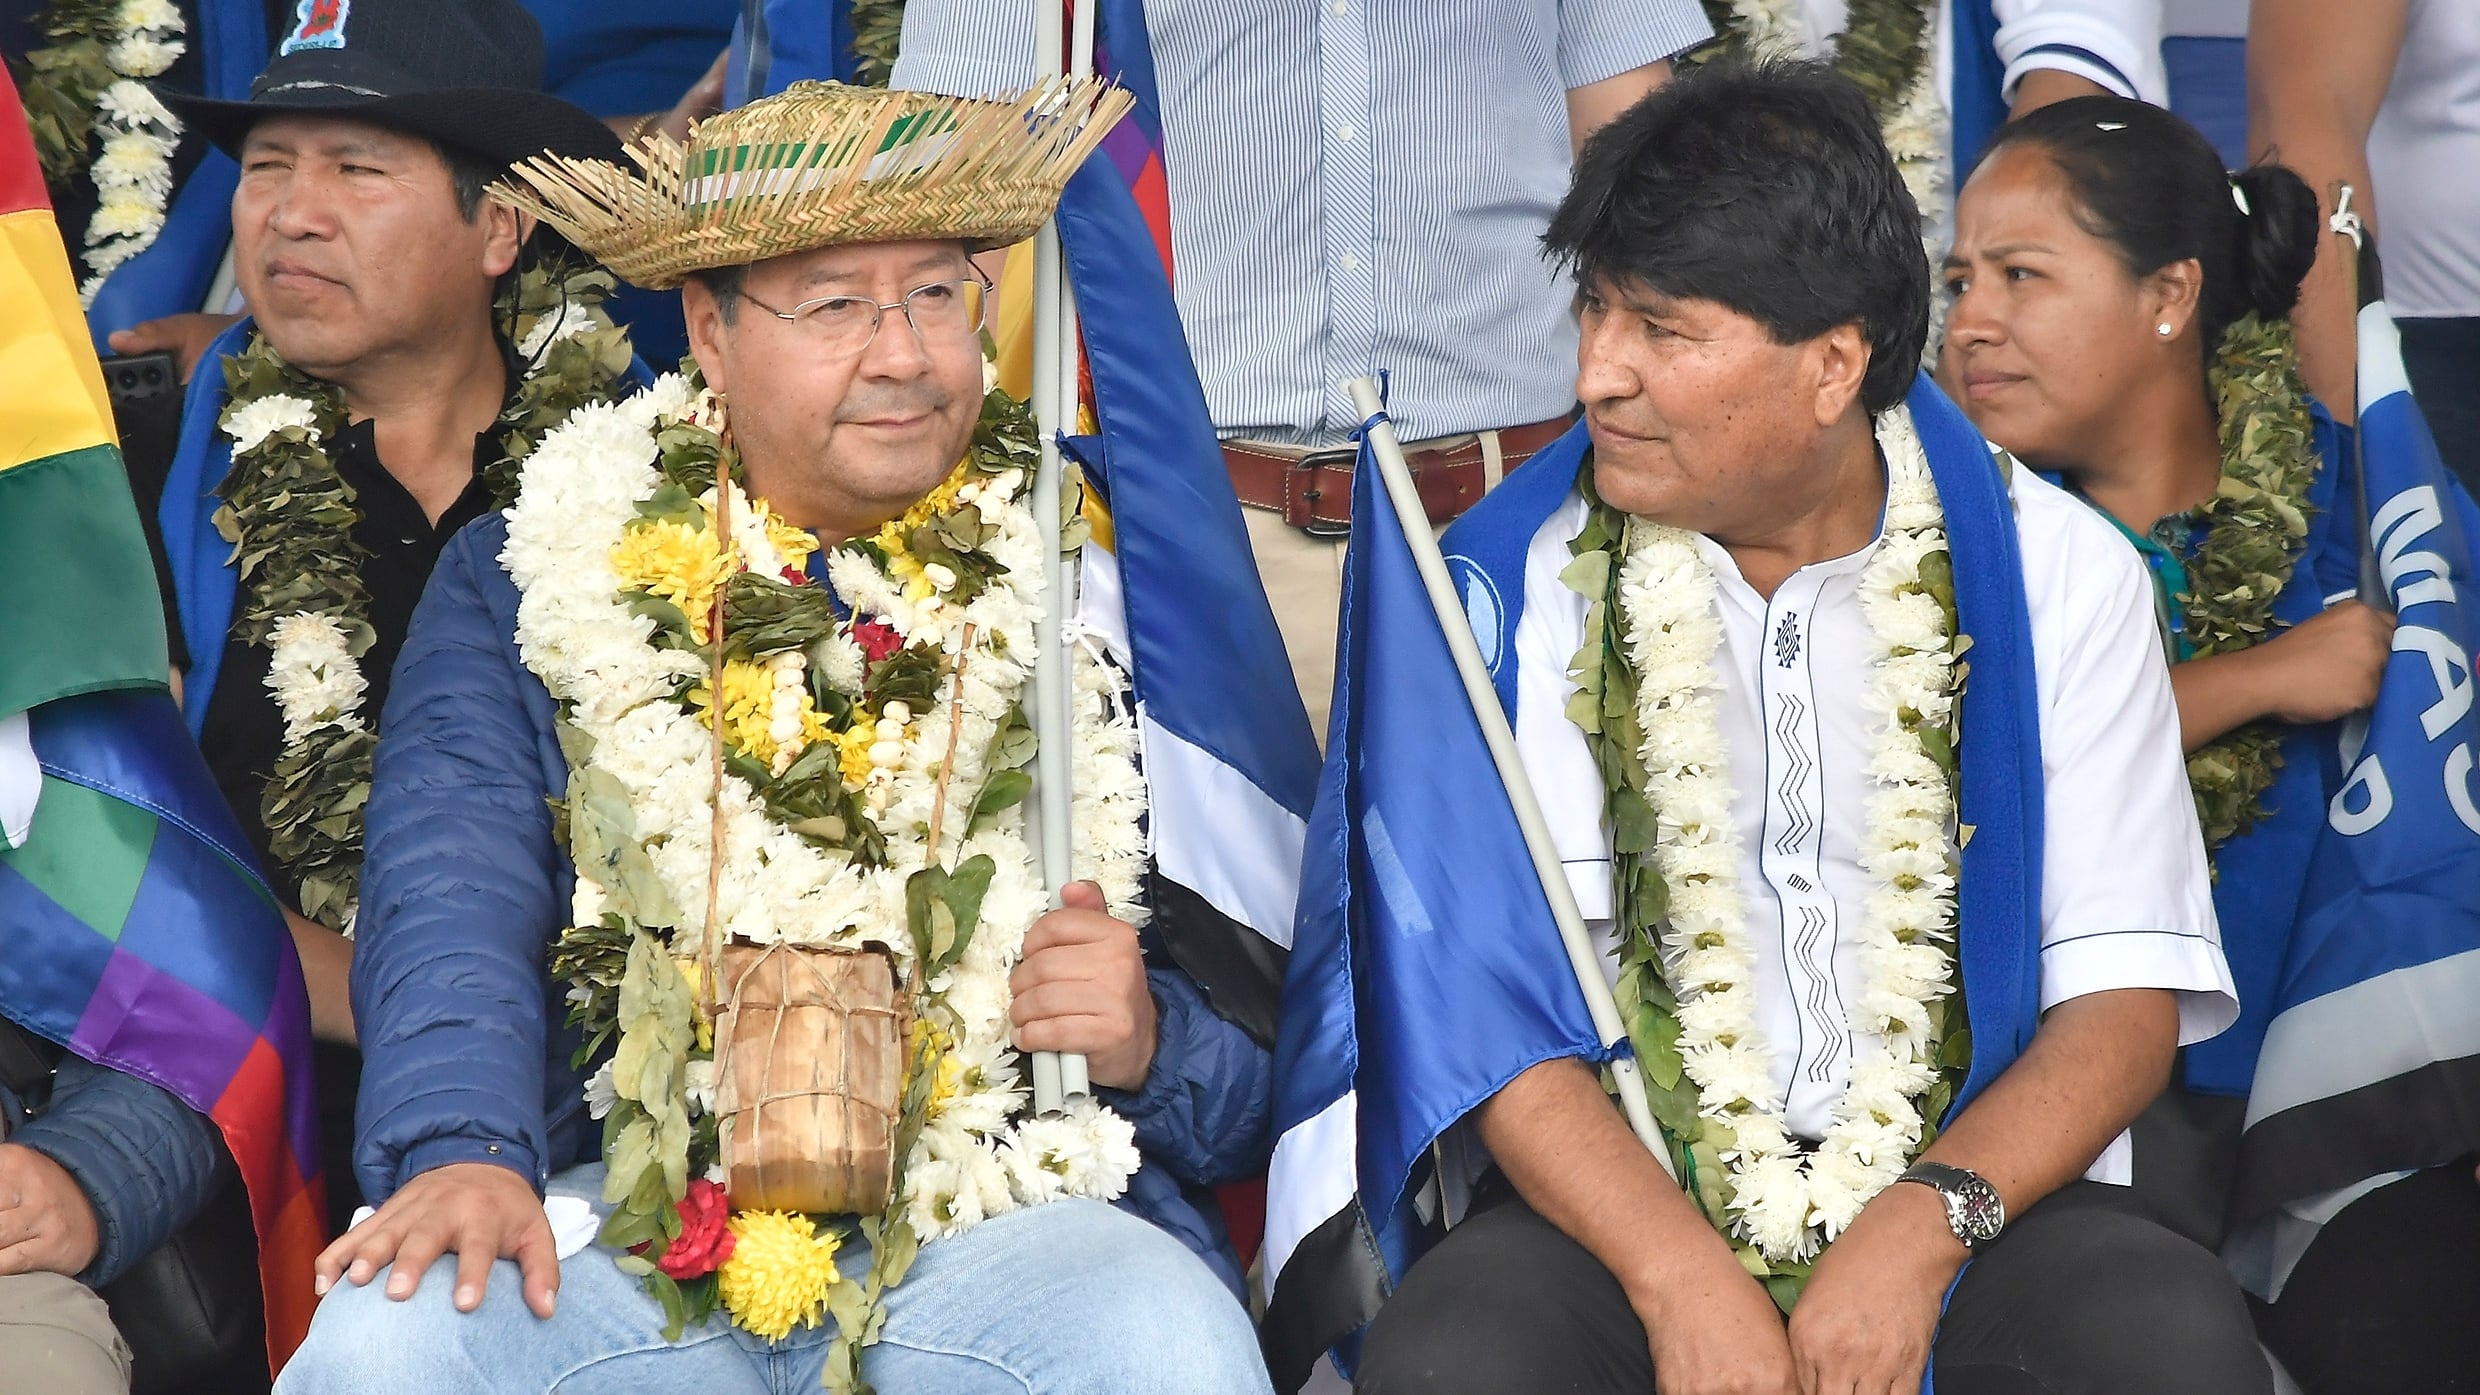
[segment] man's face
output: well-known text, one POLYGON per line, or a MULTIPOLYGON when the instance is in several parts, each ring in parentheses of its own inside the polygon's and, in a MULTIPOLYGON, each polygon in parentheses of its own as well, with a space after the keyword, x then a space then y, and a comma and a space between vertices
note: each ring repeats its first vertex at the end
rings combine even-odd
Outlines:
POLYGON ((1820 433, 1852 407, 1867 352, 1853 326, 1799 344, 1777 344, 1760 321, 1713 301, 1665 297, 1640 284, 1603 279, 1579 294, 1580 347, 1577 391, 1594 445, 1595 488, 1607 503, 1634 515, 1729 542, 1765 533, 1771 521, 1816 491, 1808 463, 1820 433))
POLYGON ((338 376, 366 358, 411 350, 466 331, 473 317, 488 315, 494 280, 514 264, 521 235, 517 214, 489 202, 469 221, 459 211, 447 163, 431 142, 350 119, 288 115, 265 118, 254 126, 241 149, 242 176, 232 201, 237 279, 247 305, 278 352, 315 375, 338 376))
POLYGON ((742 298, 728 324, 710 291, 694 280, 683 290, 694 354, 710 386, 726 395, 734 439, 773 502, 809 526, 869 526, 897 515, 943 480, 963 456, 981 411, 983 358, 978 333, 969 330, 917 333, 900 308, 883 310, 876 333, 856 352, 828 347, 816 321, 787 322, 769 310, 792 313, 824 297, 858 297, 883 305, 895 304, 920 287, 975 277, 961 243, 917 241, 823 248, 769 260, 746 270, 742 298))

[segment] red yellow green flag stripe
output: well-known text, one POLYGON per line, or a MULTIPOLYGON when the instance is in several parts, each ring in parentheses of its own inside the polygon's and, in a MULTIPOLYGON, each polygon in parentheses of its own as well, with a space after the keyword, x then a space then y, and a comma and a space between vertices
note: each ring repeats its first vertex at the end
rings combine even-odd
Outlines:
POLYGON ((0 718, 57 698, 106 689, 164 685, 168 675, 163 611, 122 461, 106 392, 14 84, 0 71, 0 552, 12 584, 12 600, 0 608, 0 718))

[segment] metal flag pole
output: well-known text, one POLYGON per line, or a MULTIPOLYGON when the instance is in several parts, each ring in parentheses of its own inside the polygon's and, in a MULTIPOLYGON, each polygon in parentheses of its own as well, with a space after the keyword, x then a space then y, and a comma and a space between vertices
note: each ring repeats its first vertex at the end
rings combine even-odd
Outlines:
MULTIPOLYGON (((1623 1041, 1624 1030, 1613 992, 1605 977, 1502 708, 1445 565, 1391 421, 1385 416, 1379 382, 1364 376, 1344 384, 1359 413, 1388 496, 1511 805, 1598 1038, 1607 1046, 1623 1041)), ((1639 1068, 1631 1055, 1618 1055, 1610 1064, 1621 1107, 1633 1131, 1675 1183, 1679 1177, 1647 1103, 1639 1068)))
MULTIPOLYGON (((1054 910, 1072 876, 1072 735, 1070 723, 1071 683, 1064 641, 1064 612, 1069 602, 1070 568, 1060 545, 1063 505, 1063 465, 1058 438, 1076 427, 1075 332, 1055 218, 1037 233, 1034 252, 1034 355, 1032 395, 1041 451, 1033 487, 1033 510, 1044 548, 1044 603, 1037 623, 1033 720, 1036 738, 1034 829, 1039 867, 1054 910)), ((1076 1053, 1032 1052, 1028 1068, 1036 1113, 1057 1114, 1072 1097, 1088 1094, 1085 1057, 1076 1053)), ((1056 0, 1040 5, 1036 37, 1037 63, 1045 81, 1054 80, 1069 69, 1064 16, 1056 0)), ((1091 63, 1090 16, 1079 16, 1087 68, 1091 63)))

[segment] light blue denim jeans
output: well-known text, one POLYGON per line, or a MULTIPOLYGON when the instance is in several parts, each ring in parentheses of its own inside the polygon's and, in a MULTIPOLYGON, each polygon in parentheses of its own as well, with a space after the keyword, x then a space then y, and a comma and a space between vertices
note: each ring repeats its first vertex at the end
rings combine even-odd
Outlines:
MULTIPOLYGON (((1070 1199, 1010 1214, 928 1246, 888 1301, 882 1339, 864 1354, 864 1375, 881 1395, 1271 1395, 1248 1315, 1206 1265, 1175 1239, 1138 1218, 1097 1202, 1070 1199)), ((276 1382, 277 1395, 388 1395, 392 1392, 556 1392, 560 1395, 651 1395, 673 1391, 715 1395, 804 1395, 819 1388, 833 1323, 771 1343, 730 1326, 721 1314, 666 1343, 660 1307, 597 1245, 563 1260, 555 1317, 537 1320, 523 1302, 515 1263, 495 1263, 482 1306, 469 1315, 453 1309, 454 1256, 432 1264, 415 1293, 402 1302, 385 1297, 386 1270, 363 1287, 341 1282, 320 1304, 307 1340, 276 1382)), ((600 1164, 558 1174, 549 1190, 600 1201, 600 1164)), ((857 1240, 838 1258, 850 1274, 867 1261, 857 1240)))

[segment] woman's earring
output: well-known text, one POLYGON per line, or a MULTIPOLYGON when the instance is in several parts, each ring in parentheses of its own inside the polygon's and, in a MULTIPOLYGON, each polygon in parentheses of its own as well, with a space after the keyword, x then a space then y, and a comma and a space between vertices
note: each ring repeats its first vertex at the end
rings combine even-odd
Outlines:
POLYGON ((2157 334, 2161 337, 2166 339, 2174 335, 2174 327, 2167 322, 2157 323, 2157 334))

